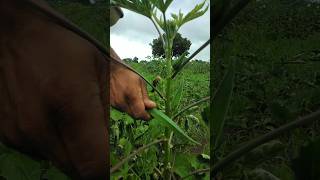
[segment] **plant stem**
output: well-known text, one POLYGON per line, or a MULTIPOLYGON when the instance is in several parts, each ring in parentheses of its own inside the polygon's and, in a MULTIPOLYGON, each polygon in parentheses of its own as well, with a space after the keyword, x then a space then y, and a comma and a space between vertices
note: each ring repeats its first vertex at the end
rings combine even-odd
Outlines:
POLYGON ((190 56, 189 57, 181 66, 178 71, 177 69, 172 76, 171 78, 174 79, 176 76, 185 65, 189 62, 199 53, 206 47, 210 44, 211 39, 208 40, 200 47, 190 56))
MULTIPOLYGON (((172 46, 170 34, 168 33, 169 31, 167 24, 167 21, 166 16, 164 11, 163 14, 165 30, 165 43, 164 47, 166 62, 166 94, 165 92, 166 97, 165 106, 165 111, 167 115, 171 118, 172 115, 171 110, 171 84, 172 78, 171 80, 172 70, 172 46)), ((171 172, 171 168, 170 161, 171 151, 170 142, 168 141, 165 145, 165 160, 164 162, 165 166, 164 175, 164 179, 169 180, 170 180, 171 172)), ((165 133, 165 138, 170 139, 171 132, 170 129, 166 128, 165 133)))
POLYGON ((111 174, 118 170, 121 166, 133 157, 138 154, 142 152, 146 149, 152 146, 153 145, 157 144, 161 142, 167 141, 167 139, 159 139, 161 140, 156 140, 144 146, 143 146, 136 150, 125 158, 118 163, 114 166, 111 168, 110 172, 111 174))
POLYGON ((165 106, 166 110, 165 110, 167 115, 171 118, 171 103, 170 105, 171 101, 171 82, 172 80, 170 76, 171 76, 172 70, 172 65, 170 53, 169 51, 171 51, 167 49, 166 52, 167 50, 166 57, 166 67, 167 65, 166 69, 167 73, 166 71, 167 76, 166 81, 166 102, 165 106))
POLYGON ((206 97, 205 97, 201 99, 200 100, 193 103, 187 106, 174 115, 172 119, 175 119, 184 112, 193 107, 203 102, 210 100, 210 96, 206 97))
MULTIPOLYGON (((168 116, 171 117, 171 80, 170 76, 172 72, 171 58, 170 54, 169 45, 167 45, 166 54, 167 71, 166 86, 166 96, 165 111, 168 116)), ((164 178, 169 180, 170 178, 170 157, 171 153, 170 146, 170 142, 168 141, 165 146, 165 167, 164 178)), ((167 128, 166 127, 165 134, 166 138, 170 138, 171 131, 167 128)))
POLYGON ((199 173, 208 172, 210 171, 210 168, 205 168, 207 169, 200 169, 196 170, 185 176, 180 179, 185 179, 191 176, 199 173))
POLYGON ((162 42, 163 47, 165 50, 165 42, 163 37, 158 26, 155 21, 151 18, 150 18, 156 29, 162 42))
POLYGON ((242 157, 242 156, 246 154, 257 147, 271 140, 272 140, 289 131, 299 127, 313 122, 316 120, 320 120, 320 110, 317 111, 312 113, 308 115, 286 124, 282 126, 277 129, 270 132, 257 138, 252 140, 245 145, 236 150, 220 161, 212 168, 211 169, 211 178, 214 178, 220 170, 221 170, 231 163, 242 157))

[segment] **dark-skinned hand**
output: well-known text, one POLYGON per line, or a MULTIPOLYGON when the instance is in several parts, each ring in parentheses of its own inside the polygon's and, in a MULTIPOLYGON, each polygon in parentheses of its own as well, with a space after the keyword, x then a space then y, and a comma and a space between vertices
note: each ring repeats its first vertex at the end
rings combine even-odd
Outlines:
MULTIPOLYGON (((110 101, 112 106, 122 111, 126 112, 133 117, 137 119, 148 120, 150 119, 150 116, 146 110, 151 109, 156 107, 155 103, 149 99, 144 80, 138 76, 138 75, 127 68, 120 64, 115 62, 111 62, 110 68, 111 72, 110 81, 110 101)), ((111 49, 111 56, 117 60, 121 61, 118 55, 111 49)))

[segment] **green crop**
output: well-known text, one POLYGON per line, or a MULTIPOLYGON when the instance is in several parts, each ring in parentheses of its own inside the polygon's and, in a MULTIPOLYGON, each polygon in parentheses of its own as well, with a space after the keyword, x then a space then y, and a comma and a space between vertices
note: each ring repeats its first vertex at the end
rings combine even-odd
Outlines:
MULTIPOLYGON (((161 167, 148 168, 141 165, 141 168, 151 172, 155 169, 157 169, 157 175, 161 174, 163 179, 171 179, 174 171, 182 177, 186 174, 175 168, 172 166, 177 162, 175 159, 175 151, 173 148, 175 145, 172 140, 173 135, 175 134, 179 135, 181 141, 184 139, 189 141, 198 146, 202 145, 190 137, 178 124, 184 123, 186 128, 191 124, 186 119, 188 118, 199 125, 197 118, 193 116, 178 119, 176 115, 180 116, 184 113, 179 113, 182 109, 182 101, 186 85, 184 81, 177 81, 175 78, 178 73, 182 71, 187 63, 208 44, 209 41, 191 56, 187 57, 187 53, 184 53, 173 62, 173 41, 176 35, 182 26, 206 13, 209 8, 206 0, 199 4, 195 5, 192 10, 185 14, 180 11, 176 14, 172 14, 168 18, 167 10, 174 0, 114 0, 115 4, 144 16, 149 19, 157 31, 162 42, 164 51, 165 53, 163 71, 162 76, 164 76, 159 91, 164 94, 164 98, 159 100, 160 110, 156 109, 153 109, 149 111, 154 118, 143 131, 143 133, 150 133, 150 137, 155 138, 162 137, 167 140, 167 141, 160 145, 163 153, 164 153, 161 159, 161 167), (160 125, 165 125, 160 127, 160 125)), ((205 101, 197 101, 199 102, 186 107, 192 108, 205 101)), ((133 137, 132 142, 136 141, 135 137, 133 137)), ((182 164, 176 164, 177 167, 182 164)), ((135 132, 130 135, 134 136, 135 132)), ((187 110, 183 108, 183 112, 187 110)), ((128 130, 131 131, 137 131, 135 130, 128 130)), ((209 98, 204 99, 209 100, 209 98)))

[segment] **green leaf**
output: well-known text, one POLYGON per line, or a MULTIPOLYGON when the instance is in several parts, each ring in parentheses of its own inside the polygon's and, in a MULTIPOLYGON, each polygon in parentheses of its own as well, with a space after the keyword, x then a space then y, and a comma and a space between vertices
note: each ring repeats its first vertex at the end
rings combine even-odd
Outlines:
MULTIPOLYGON (((199 162, 196 156, 196 155, 180 153, 177 153, 175 159, 175 164, 173 170, 173 171, 181 177, 185 177, 186 176, 191 172, 196 170, 197 169, 201 169, 205 168, 204 165, 199 162)), ((185 179, 195 179, 194 175, 189 177, 185 179)))
POLYGON ((158 120, 159 121, 164 122, 178 134, 184 137, 190 141, 198 145, 202 145, 200 143, 194 140, 185 133, 179 126, 166 115, 160 111, 156 109, 152 109, 147 111, 154 117, 154 120, 158 120))
MULTIPOLYGON (((173 169, 173 171, 181 177, 183 177, 187 175, 194 170, 190 162, 191 161, 196 159, 190 155, 178 153, 175 158, 175 165, 173 169)), ((190 179, 193 177, 189 178, 190 179)))
POLYGON ((165 5, 165 10, 167 10, 167 9, 173 1, 174 0, 166 0, 165 5))
POLYGON ((159 18, 156 11, 153 11, 152 16, 153 18, 163 31, 165 29, 164 22, 164 21, 161 15, 159 18))
POLYGON ((201 154, 202 158, 210 160, 210 156, 206 154, 201 154))
MULTIPOLYGON (((155 10, 152 11, 152 16, 157 23, 161 28, 163 30, 168 34, 168 37, 174 38, 175 34, 179 29, 182 25, 199 17, 203 15, 208 10, 209 6, 204 7, 205 3, 206 5, 206 0, 201 3, 195 6, 196 7, 192 10, 185 16, 183 14, 180 9, 179 14, 171 14, 172 19, 164 21, 161 15, 159 18, 155 10), (167 26, 164 25, 166 24, 167 26)), ((152 2, 156 1, 155 6, 157 7, 163 12, 165 12, 160 9, 164 9, 166 10, 168 5, 170 5, 172 1, 166 1, 165 3, 161 0, 160 1, 156 0, 152 0, 152 2)))
POLYGON ((161 12, 165 13, 168 8, 173 1, 174 0, 166 0, 164 3, 164 0, 150 0, 161 12))
POLYGON ((154 4, 152 4, 150 0, 114 0, 118 6, 119 6, 137 13, 145 16, 149 18, 153 17, 152 16, 152 14, 155 8, 154 4))
POLYGON ((166 11, 164 1, 162 0, 149 0, 153 5, 154 3, 154 6, 158 8, 161 12, 165 12, 166 11))
POLYGON ((56 168, 52 166, 50 167, 52 168, 48 169, 48 170, 45 177, 46 177, 50 180, 70 180, 69 178, 56 168))
POLYGON ((1 155, 0 156, 0 177, 3 177, 10 180, 11 179, 34 179, 40 176, 40 166, 39 162, 33 160, 27 156, 9 148, 5 147, 4 146, 5 152, 1 155))
POLYGON ((126 156, 129 155, 133 148, 132 144, 130 142, 127 138, 121 138, 119 141, 119 142, 118 146, 124 150, 124 153, 126 156))
POLYGON ((183 24, 184 17, 183 19, 183 12, 182 14, 181 10, 179 10, 179 14, 178 15, 174 14, 171 14, 171 16, 174 20, 178 27, 181 27, 183 24))
MULTIPOLYGON (((10 180, 28 180, 39 179, 42 169, 40 162, 36 161, 25 155, 19 152, 5 146, 0 143, 0 179, 4 178, 10 180)), ((55 179, 68 180, 69 178, 61 172, 52 166, 50 166, 50 167, 46 172, 45 177, 49 179, 55 179)))
POLYGON ((125 114, 113 108, 111 108, 110 113, 110 115, 111 119, 115 120, 119 120, 123 118, 123 114, 125 114))
POLYGON ((214 149, 220 140, 220 138, 222 134, 226 116, 227 113, 229 108, 233 89, 234 85, 235 67, 235 63, 233 59, 230 64, 229 69, 227 73, 222 81, 219 88, 213 98, 211 104, 212 107, 210 117, 211 119, 210 124, 210 128, 212 132, 211 135, 211 145, 215 147, 210 149, 214 149))
POLYGON ((206 0, 201 3, 196 5, 193 10, 190 11, 184 18, 180 26, 201 16, 204 14, 205 14, 209 7, 208 4, 203 10, 204 5, 206 4, 206 0))

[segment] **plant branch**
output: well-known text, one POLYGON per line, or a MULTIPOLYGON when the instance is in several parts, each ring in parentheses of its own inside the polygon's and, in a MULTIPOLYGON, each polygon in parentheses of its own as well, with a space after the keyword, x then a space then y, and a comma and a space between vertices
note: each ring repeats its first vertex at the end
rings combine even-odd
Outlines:
POLYGON ((303 117, 299 118, 296 120, 292 122, 286 124, 282 126, 277 129, 270 132, 257 138, 252 140, 245 145, 236 150, 220 161, 212 168, 211 169, 211 178, 215 177, 218 172, 231 163, 237 160, 252 150, 261 145, 280 136, 281 135, 289 131, 299 127, 302 125, 305 125, 313 122, 316 120, 320 120, 320 109, 317 111, 303 117))
POLYGON ((176 119, 179 115, 191 108, 203 102, 210 100, 210 96, 206 97, 205 97, 201 99, 200 100, 193 103, 187 106, 174 115, 172 119, 176 119))
POLYGON ((176 76, 185 65, 189 62, 200 52, 207 46, 209 45, 211 40, 210 39, 208 40, 200 47, 184 62, 183 63, 178 70, 175 71, 171 78, 174 79, 176 76))
POLYGON ((161 140, 156 140, 148 144, 143 146, 136 150, 125 158, 118 163, 114 166, 111 168, 110 172, 111 174, 118 170, 122 165, 131 159, 131 158, 140 153, 146 149, 152 146, 161 142, 168 141, 165 139, 159 139, 161 140))
POLYGON ((185 179, 193 175, 204 172, 209 172, 210 170, 210 168, 206 168, 204 169, 200 169, 196 170, 185 176, 180 179, 185 179))

